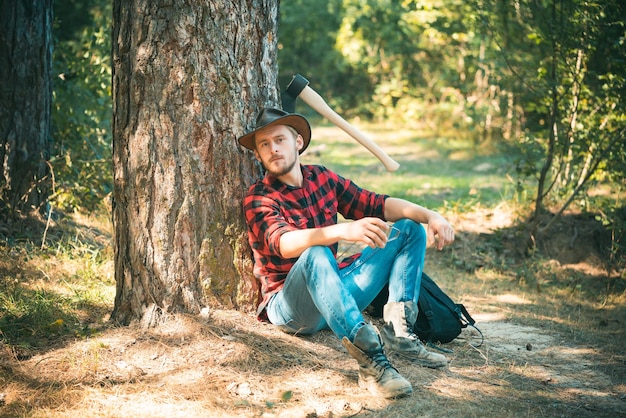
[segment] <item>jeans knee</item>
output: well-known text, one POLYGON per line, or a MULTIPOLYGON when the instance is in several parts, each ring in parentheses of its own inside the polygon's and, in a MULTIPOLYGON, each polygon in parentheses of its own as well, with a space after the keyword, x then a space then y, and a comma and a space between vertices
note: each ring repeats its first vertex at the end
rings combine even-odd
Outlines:
POLYGON ((427 234, 425 229, 423 225, 419 223, 409 219, 403 219, 398 221, 394 224, 397 228, 406 233, 411 239, 416 240, 420 244, 425 246, 427 239, 427 234))

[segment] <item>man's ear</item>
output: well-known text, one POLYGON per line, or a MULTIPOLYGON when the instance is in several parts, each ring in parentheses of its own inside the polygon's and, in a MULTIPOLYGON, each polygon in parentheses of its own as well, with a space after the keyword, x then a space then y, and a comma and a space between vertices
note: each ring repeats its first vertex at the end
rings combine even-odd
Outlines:
POLYGON ((304 142, 303 138, 299 133, 296 138, 297 150, 300 151, 303 147, 304 146, 304 142))
POLYGON ((253 151, 256 159, 260 162, 262 162, 259 154, 257 150, 255 148, 253 151))

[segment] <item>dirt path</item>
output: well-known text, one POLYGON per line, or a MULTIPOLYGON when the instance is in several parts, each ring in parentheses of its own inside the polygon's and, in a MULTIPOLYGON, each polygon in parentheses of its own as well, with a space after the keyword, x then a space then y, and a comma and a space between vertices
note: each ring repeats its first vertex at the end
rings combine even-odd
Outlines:
POLYGON ((551 416, 606 417, 626 416, 626 391, 611 375, 612 368, 596 349, 578 345, 566 336, 505 320, 501 313, 476 313, 475 318, 486 338, 481 348, 473 348, 467 343, 476 339, 468 333, 446 347, 454 350, 449 370, 437 371, 417 367, 392 357, 395 366, 414 384, 415 393, 410 397, 393 401, 373 399, 356 386, 356 365, 329 331, 305 339, 286 335, 267 325, 259 324, 252 316, 232 311, 214 311, 207 317, 173 317, 159 330, 142 330, 135 328, 112 328, 87 340, 69 342, 65 345, 17 363, 4 358, 3 368, 12 367, 13 380, 2 385, 2 416, 107 417, 149 416, 156 417, 252 416, 275 417, 395 416, 551 416))
POLYGON ((491 355, 500 363, 508 363, 512 371, 522 377, 546 387, 536 391, 545 402, 545 407, 559 410, 563 408, 567 416, 626 416, 626 396, 623 385, 616 385, 610 374, 612 369, 608 367, 597 367, 604 363, 601 352, 594 348, 577 345, 565 336, 552 333, 540 328, 516 324, 504 321, 496 314, 478 315, 476 319, 480 322, 482 331, 488 336, 487 354, 491 355))

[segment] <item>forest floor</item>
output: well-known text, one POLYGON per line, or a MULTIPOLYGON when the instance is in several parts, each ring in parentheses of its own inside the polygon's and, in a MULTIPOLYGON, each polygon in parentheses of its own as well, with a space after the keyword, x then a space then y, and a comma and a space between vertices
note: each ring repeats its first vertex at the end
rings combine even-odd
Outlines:
POLYGON ((109 321, 115 294, 109 215, 63 217, 48 231, 47 248, 40 248, 41 234, 0 226, 0 416, 7 417, 284 417, 626 417, 626 276, 622 270, 607 276, 606 232, 592 214, 567 213, 537 242, 535 251, 529 254, 524 220, 506 193, 511 157, 483 153, 483 147, 464 147, 449 139, 415 138, 415 131, 390 131, 387 138, 379 134, 376 139, 401 160, 401 169, 392 176, 371 165, 350 139, 339 141, 336 129, 317 129, 309 158, 317 158, 348 177, 359 176, 361 186, 387 189, 430 206, 448 202, 441 211, 456 229, 456 241, 442 251, 427 250, 425 270, 456 301, 465 305, 485 337, 482 346, 471 328, 443 348, 449 350, 450 367, 440 371, 419 367, 390 354, 391 363, 413 384, 413 395, 395 400, 376 399, 357 386, 357 364, 328 330, 306 338, 288 335, 256 319, 252 312, 212 309, 200 315, 165 315, 159 328, 115 327, 109 321))
MULTIPOLYGON (((474 348, 478 335, 468 330, 444 348, 449 350, 450 367, 442 371, 422 368, 390 355, 393 365, 414 385, 413 395, 395 400, 376 399, 357 386, 357 365, 332 334, 326 330, 308 338, 286 335, 270 325, 258 322, 252 313, 214 309, 200 316, 174 315, 167 317, 159 328, 115 327, 107 322, 113 299, 86 310, 83 326, 92 330, 79 336, 48 335, 47 343, 36 346, 0 345, 0 416, 7 417, 310 417, 539 417, 626 417, 626 360, 625 347, 626 301, 624 279, 617 278, 610 282, 595 261, 585 232, 573 243, 565 222, 559 239, 573 251, 582 251, 590 256, 573 264, 553 258, 527 264, 517 259, 508 272, 487 267, 484 261, 498 253, 513 256, 518 245, 507 208, 468 212, 451 218, 458 232, 455 244, 441 252, 428 249, 426 270, 457 301, 465 304, 485 337, 483 345, 474 348), (494 230, 505 245, 494 245, 494 230)), ((18 256, 3 246, 0 259, 0 277, 55 292, 62 286, 50 278, 77 267, 70 261, 31 259, 18 256)), ((77 224, 81 234, 106 243, 111 236, 91 226, 77 224)), ((108 295, 114 295, 111 262, 104 262, 100 274, 108 278, 108 295)), ((585 230, 579 219, 577 229, 585 230)))

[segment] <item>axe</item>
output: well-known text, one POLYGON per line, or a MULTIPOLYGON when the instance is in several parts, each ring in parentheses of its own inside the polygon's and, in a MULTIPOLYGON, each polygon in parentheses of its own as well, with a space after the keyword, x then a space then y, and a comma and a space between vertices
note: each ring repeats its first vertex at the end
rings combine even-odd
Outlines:
POLYGON ((309 81, 300 74, 296 74, 287 87, 282 99, 283 110, 292 113, 295 111, 295 101, 299 97, 313 109, 322 116, 329 120, 353 138, 378 158, 390 173, 398 169, 399 164, 395 161, 370 138, 357 128, 349 123, 334 111, 325 101, 322 97, 309 86, 309 81))

